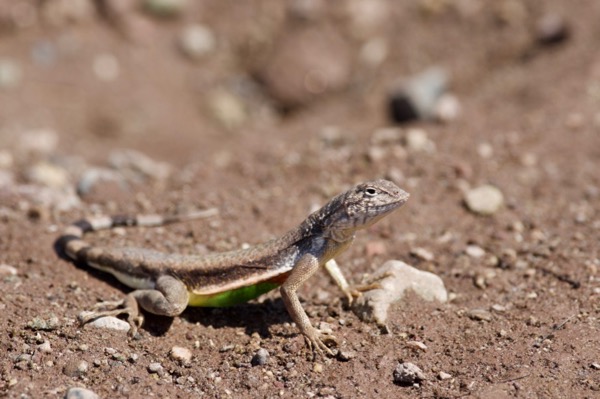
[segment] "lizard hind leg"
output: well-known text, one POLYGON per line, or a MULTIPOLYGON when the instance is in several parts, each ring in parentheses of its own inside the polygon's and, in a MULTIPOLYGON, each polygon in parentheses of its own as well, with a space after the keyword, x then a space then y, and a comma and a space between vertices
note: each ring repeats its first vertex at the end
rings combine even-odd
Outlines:
POLYGON ((91 311, 79 313, 78 319, 82 325, 92 321, 101 317, 112 316, 126 315, 131 328, 129 333, 134 336, 143 321, 143 316, 140 312, 140 307, 147 312, 163 316, 175 317, 183 312, 187 306, 188 302, 189 296, 186 286, 179 280, 171 276, 162 276, 157 279, 156 284, 154 289, 141 289, 133 291, 120 301, 111 301, 101 302, 95 305, 91 311))

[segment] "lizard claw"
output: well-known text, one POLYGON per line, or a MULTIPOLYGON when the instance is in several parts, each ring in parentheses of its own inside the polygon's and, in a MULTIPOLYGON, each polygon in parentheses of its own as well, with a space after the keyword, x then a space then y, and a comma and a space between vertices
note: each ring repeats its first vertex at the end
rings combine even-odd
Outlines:
POLYGON ((310 332, 304 334, 305 340, 308 347, 312 350, 313 354, 313 360, 317 357, 326 358, 325 353, 330 356, 334 358, 335 354, 324 342, 332 342, 336 345, 340 344, 338 340, 335 336, 328 332, 316 329, 314 329, 310 332))

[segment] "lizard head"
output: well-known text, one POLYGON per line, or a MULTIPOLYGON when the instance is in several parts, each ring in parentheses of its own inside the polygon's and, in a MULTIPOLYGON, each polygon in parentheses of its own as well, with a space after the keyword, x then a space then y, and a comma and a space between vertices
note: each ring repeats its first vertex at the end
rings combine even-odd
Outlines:
POLYGON ((355 230, 366 228, 372 225, 404 204, 410 195, 388 180, 376 180, 360 184, 334 198, 324 209, 329 208, 323 225, 326 235, 338 241, 343 241, 353 236, 355 230))

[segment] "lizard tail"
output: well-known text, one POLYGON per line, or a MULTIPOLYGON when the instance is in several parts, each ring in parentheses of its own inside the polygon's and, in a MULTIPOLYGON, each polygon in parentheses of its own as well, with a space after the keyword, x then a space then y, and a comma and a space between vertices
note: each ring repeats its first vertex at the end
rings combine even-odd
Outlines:
POLYGON ((128 216, 124 215, 112 216, 102 216, 82 219, 72 224, 66 228, 61 236, 55 241, 55 248, 59 254, 63 254, 75 261, 84 259, 86 250, 90 248, 90 244, 83 240, 85 233, 118 227, 143 226, 147 227, 167 225, 173 223, 196 219, 209 217, 218 214, 218 209, 214 208, 192 212, 180 215, 148 215, 128 216))

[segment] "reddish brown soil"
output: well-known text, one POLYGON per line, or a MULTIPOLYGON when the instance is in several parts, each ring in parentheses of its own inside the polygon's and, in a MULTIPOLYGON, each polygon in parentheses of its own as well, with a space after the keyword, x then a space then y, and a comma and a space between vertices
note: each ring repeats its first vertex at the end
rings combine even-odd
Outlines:
POLYGON ((346 88, 283 114, 256 88, 238 94, 248 113, 241 124, 225 130, 210 110, 210 93, 221 87, 235 92, 236 80, 252 81, 257 62, 245 56, 261 31, 271 42, 291 25, 278 1, 190 1, 182 16, 168 21, 140 15, 139 37, 124 35, 115 21, 98 15, 52 25, 40 19, 25 29, 4 28, 0 34, 0 55, 18 61, 23 73, 18 86, 0 91, 0 147, 13 153, 18 185, 28 162, 15 148, 20 132, 43 127, 57 131, 60 141, 51 158, 80 156, 87 165, 106 166, 110 150, 128 147, 174 166, 168 181, 134 185, 125 190, 103 183, 82 199, 81 207, 65 212, 34 212, 13 196, 0 196, 0 262, 17 268, 17 276, 3 275, 0 284, 0 395, 12 398, 62 397, 69 386, 85 386, 103 397, 364 397, 591 398, 600 396, 600 51, 600 1, 535 1, 505 0, 482 6, 464 0, 462 12, 442 1, 389 2, 386 22, 374 33, 389 40, 389 56, 379 68, 367 71, 356 59, 363 39, 351 36, 345 0, 324 8, 310 24, 327 23, 346 37, 354 72, 346 88), (172 322, 149 315, 138 339, 129 339, 121 332, 78 327, 76 314, 101 299, 119 299, 127 289, 113 279, 58 258, 52 247, 60 229, 73 220, 97 211, 109 213, 169 212, 181 207, 219 207, 219 217, 156 229, 128 229, 125 236, 102 232, 89 239, 108 245, 134 245, 181 253, 230 249, 271 238, 296 225, 314 207, 354 182, 388 176, 412 194, 407 206, 361 235, 339 261, 348 277, 356 282, 389 259, 400 259, 441 276, 453 299, 447 304, 424 303, 413 294, 393 307, 390 317, 391 335, 382 335, 376 326, 361 322, 343 303, 336 286, 321 272, 299 291, 313 325, 323 321, 333 324, 342 349, 356 353, 351 361, 320 360, 318 366, 307 359, 307 353, 276 292, 249 304, 229 309, 190 309, 172 322), (417 123, 437 146, 434 153, 389 153, 369 159, 372 133, 391 124, 386 115, 386 93, 395 80, 421 71, 436 63, 451 72, 452 89, 463 105, 460 118, 445 124, 417 123), (197 20, 214 29, 218 42, 214 55, 194 63, 178 53, 174 41, 182 26, 197 20), (471 214, 463 205, 463 187, 491 183, 504 192, 506 206, 491 217, 471 214), (571 31, 567 40, 554 46, 535 45, 535 22, 547 12, 564 17, 571 31), (47 67, 32 62, 31 49, 42 41, 70 43, 75 47, 47 67), (429 378, 416 387, 394 385, 392 372, 400 360, 418 365, 429 378), (110 52, 120 61, 120 74, 114 82, 99 81, 91 70, 95 55, 110 52), (182 366, 168 356, 173 345, 192 350, 192 362, 182 366), (28 322, 56 315, 59 324, 49 331, 29 329, 28 322), (268 365, 251 367, 250 360, 259 346, 271 353, 268 365), (478 260, 463 254, 468 243, 484 248, 487 255, 478 260), (433 252, 434 261, 423 261, 409 255, 418 246, 433 252), (365 249, 370 242, 384 242, 384 255, 368 256, 365 249), (492 320, 478 321, 467 317, 472 309, 488 309, 492 320), (334 126, 342 136, 332 144, 323 139, 323 129, 334 126), (90 364, 79 377, 68 371, 81 359, 90 364), (485 142, 493 148, 491 157, 480 157, 478 147, 485 142), (416 351, 405 344, 412 339, 426 344, 427 351, 416 351), (162 363, 163 374, 149 373, 149 363, 162 363), (424 11, 425 4, 440 5, 439 11, 424 11), (51 352, 35 349, 46 340, 51 352))

